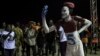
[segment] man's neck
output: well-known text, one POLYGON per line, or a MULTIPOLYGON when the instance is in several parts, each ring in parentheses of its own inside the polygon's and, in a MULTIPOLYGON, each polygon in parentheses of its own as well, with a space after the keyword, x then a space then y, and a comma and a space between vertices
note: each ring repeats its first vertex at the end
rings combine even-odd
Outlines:
POLYGON ((69 16, 65 18, 65 22, 68 22, 72 20, 71 16, 69 14, 69 16))

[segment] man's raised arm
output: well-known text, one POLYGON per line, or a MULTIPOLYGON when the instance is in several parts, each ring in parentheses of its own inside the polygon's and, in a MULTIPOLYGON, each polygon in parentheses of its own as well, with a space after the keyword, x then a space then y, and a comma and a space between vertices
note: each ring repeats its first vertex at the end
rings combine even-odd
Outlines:
POLYGON ((46 21, 46 16, 48 9, 48 5, 45 5, 43 8, 41 16, 42 18, 42 22, 45 33, 49 33, 49 28, 46 21))

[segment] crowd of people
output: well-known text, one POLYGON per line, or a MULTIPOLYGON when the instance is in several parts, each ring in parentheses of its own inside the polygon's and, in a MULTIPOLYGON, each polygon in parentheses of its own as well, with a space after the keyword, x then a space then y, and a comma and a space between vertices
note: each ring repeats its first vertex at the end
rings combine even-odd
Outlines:
MULTIPOLYGON (((34 55, 32 56, 40 55, 38 56, 44 55, 46 55, 44 54, 48 55, 50 54, 55 55, 56 51, 56 45, 57 41, 55 40, 57 40, 56 35, 56 29, 54 30, 52 30, 52 32, 48 34, 45 34, 44 32, 45 28, 44 30, 42 26, 39 22, 37 23, 34 21, 29 21, 27 25, 26 23, 23 27, 20 23, 16 23, 15 25, 13 24, 8 24, 4 22, 3 22, 2 26, 0 30, 0 51, 2 51, 1 56, 20 56, 24 55, 22 56, 28 55, 26 56, 34 55)), ((50 20, 50 24, 48 25, 53 26, 53 22, 54 21, 50 20)))
POLYGON ((91 21, 85 18, 83 18, 79 16, 75 15, 77 16, 71 16, 70 13, 70 9, 72 12, 72 9, 76 6, 73 3, 69 2, 65 2, 62 8, 61 12, 62 16, 60 17, 63 18, 56 23, 55 24, 53 20, 49 20, 49 22, 47 25, 46 19, 46 15, 48 10, 48 6, 46 4, 43 8, 42 15, 41 13, 42 19, 42 23, 38 22, 32 21, 27 22, 27 24, 21 24, 18 22, 15 23, 17 24, 8 24, 5 22, 4 21, 0 30, 0 44, 1 56, 26 56, 24 55, 29 56, 31 55, 36 56, 41 56, 46 55, 46 56, 50 55, 55 56, 59 56, 61 53, 61 56, 85 56, 84 52, 86 52, 87 54, 88 39, 87 37, 91 37, 91 33, 89 33, 88 28, 91 24, 91 21), (78 27, 78 22, 82 22, 80 23, 85 24, 81 26, 83 27, 78 27))

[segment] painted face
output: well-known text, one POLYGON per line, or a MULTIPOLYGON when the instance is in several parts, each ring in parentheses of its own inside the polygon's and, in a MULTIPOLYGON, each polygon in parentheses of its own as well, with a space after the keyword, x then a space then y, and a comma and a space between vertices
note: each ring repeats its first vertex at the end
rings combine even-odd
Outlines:
POLYGON ((64 6, 61 11, 62 17, 63 18, 65 18, 69 16, 69 8, 66 6, 64 6))

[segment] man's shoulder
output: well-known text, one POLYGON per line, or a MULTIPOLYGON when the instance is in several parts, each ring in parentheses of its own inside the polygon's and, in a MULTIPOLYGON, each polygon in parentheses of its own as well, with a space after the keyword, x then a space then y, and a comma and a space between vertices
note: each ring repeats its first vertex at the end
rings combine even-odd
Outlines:
POLYGON ((4 33, 9 33, 9 31, 3 30, 5 31, 1 31, 4 33))
POLYGON ((84 22, 84 20, 81 16, 75 15, 73 16, 71 16, 75 21, 84 22))

